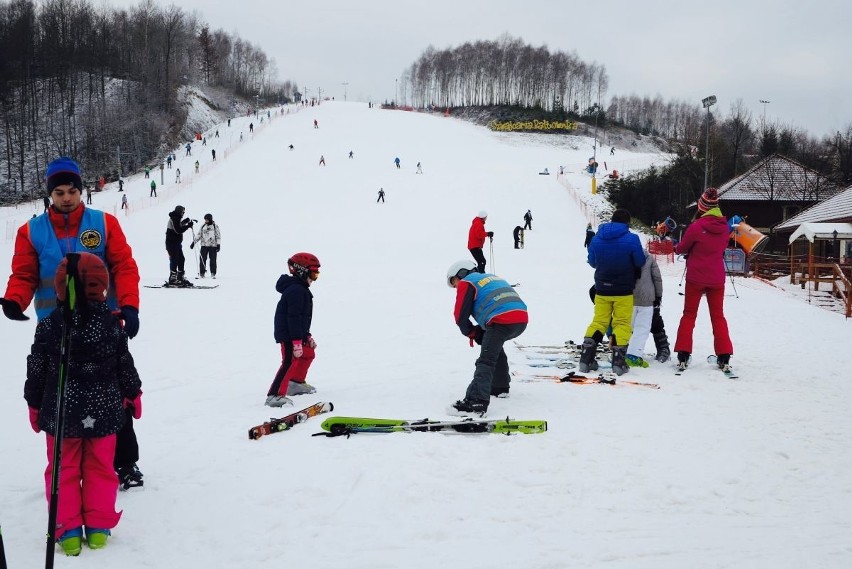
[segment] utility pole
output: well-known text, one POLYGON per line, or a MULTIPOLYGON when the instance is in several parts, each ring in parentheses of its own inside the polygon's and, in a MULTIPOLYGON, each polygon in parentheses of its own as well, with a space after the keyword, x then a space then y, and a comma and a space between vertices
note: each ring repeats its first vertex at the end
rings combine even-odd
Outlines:
POLYGON ((344 101, 348 100, 347 99, 347 89, 346 89, 349 83, 348 82, 344 82, 340 84, 344 86, 344 101))

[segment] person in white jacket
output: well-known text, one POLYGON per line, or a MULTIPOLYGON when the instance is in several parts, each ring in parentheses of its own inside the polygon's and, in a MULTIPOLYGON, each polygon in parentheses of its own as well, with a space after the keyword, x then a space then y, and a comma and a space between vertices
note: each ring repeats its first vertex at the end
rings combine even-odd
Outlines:
POLYGON ((660 270, 654 256, 648 252, 646 244, 645 250, 646 260, 641 270, 641 276, 636 282, 634 290, 632 322, 632 333, 627 350, 626 361, 629 367, 648 367, 648 362, 643 358, 645 345, 649 334, 653 334, 657 352, 656 361, 665 362, 670 358, 670 351, 667 337, 659 310, 663 294, 663 288, 660 270))
POLYGON ((208 213, 204 215, 204 223, 189 248, 194 248, 196 242, 200 242, 201 246, 201 253, 199 263, 199 274, 201 278, 205 278, 207 261, 208 255, 210 262, 210 271, 212 278, 216 279, 217 269, 217 255, 220 250, 221 242, 221 236, 219 227, 213 220, 212 214, 208 213))

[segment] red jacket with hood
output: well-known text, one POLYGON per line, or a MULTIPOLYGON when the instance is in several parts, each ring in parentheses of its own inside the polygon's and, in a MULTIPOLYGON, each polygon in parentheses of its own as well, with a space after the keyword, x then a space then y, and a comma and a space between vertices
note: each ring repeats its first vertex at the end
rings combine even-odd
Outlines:
POLYGON ((469 232, 468 245, 468 249, 483 248, 487 233, 485 229, 485 219, 480 217, 475 217, 472 222, 469 232))

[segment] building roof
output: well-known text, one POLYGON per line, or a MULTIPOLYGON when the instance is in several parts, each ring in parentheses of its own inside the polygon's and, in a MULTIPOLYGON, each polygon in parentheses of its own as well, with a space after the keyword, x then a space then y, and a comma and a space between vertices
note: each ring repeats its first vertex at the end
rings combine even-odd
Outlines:
POLYGON ((832 182, 814 170, 780 154, 774 154, 761 161, 744 173, 734 178, 717 188, 720 199, 724 201, 779 201, 810 202, 817 201, 835 195, 839 190, 832 182))
POLYGON ((808 222, 833 222, 852 221, 852 185, 843 190, 843 191, 804 210, 775 226, 775 231, 781 231, 794 230, 802 224, 808 222))
POLYGON ((816 239, 828 240, 839 239, 852 239, 852 223, 802 223, 795 232, 792 233, 789 239, 789 243, 793 243, 798 238, 803 237, 812 243, 816 239), (834 234, 835 230, 837 234, 834 234))

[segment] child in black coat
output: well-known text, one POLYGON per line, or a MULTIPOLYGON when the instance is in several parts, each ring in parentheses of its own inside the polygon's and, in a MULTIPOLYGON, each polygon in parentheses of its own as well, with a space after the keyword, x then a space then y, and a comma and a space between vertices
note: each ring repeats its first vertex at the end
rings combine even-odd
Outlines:
POLYGON ((65 304, 67 264, 70 257, 78 255, 76 302, 70 321, 69 363, 65 375, 65 412, 59 485, 59 500, 55 535, 66 555, 78 555, 81 550, 84 525, 89 548, 96 549, 105 547, 111 529, 117 525, 122 513, 114 511, 119 482, 113 466, 117 433, 126 421, 125 408, 132 407, 134 418, 141 418, 141 382, 128 349, 128 337, 105 301, 109 282, 109 272, 99 257, 90 253, 75 253, 62 260, 55 274, 55 286, 59 302, 57 308, 37 325, 33 346, 27 360, 27 378, 24 389, 24 397, 29 407, 30 423, 35 432, 46 431, 48 461, 45 473, 46 495, 50 502, 53 448, 57 427, 57 386, 60 372, 63 323, 70 308, 65 304))

